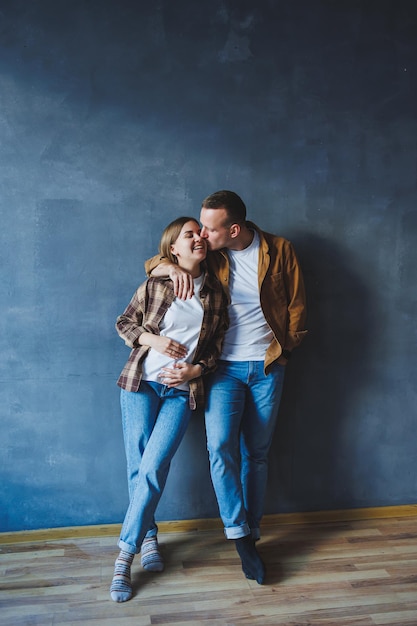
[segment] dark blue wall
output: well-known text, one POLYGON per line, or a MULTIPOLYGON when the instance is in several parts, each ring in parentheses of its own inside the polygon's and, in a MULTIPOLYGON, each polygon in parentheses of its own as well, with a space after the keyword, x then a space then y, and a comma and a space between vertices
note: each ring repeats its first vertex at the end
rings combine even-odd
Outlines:
MULTIPOLYGON (((222 0, 204 3, 188 1, 16 0, 0 3, 0 256, 2 272, 0 291, 1 531, 121 522, 128 501, 116 379, 129 353, 114 330, 114 321, 144 277, 143 261, 155 252, 162 228, 177 214, 198 214, 202 198, 221 187, 235 189, 246 201, 250 217, 265 229, 293 240, 304 268, 309 301, 309 336, 288 367, 285 393, 272 451, 266 513, 417 503, 416 402, 417 342, 417 177, 416 5, 414 0, 253 2, 222 0)), ((217 510, 208 474, 202 416, 195 416, 176 458, 159 511, 159 519, 215 517, 217 510)))

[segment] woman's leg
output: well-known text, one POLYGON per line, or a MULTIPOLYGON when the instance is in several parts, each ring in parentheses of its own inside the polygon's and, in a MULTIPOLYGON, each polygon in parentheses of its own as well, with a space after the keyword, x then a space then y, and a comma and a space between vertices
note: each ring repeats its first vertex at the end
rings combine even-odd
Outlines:
MULTIPOLYGON (((120 535, 119 546, 123 552, 133 555, 140 551, 142 543, 153 519, 156 508, 164 489, 170 466, 171 461, 185 433, 191 414, 188 402, 188 393, 174 389, 169 389, 165 386, 158 383, 146 383, 144 394, 154 393, 159 399, 157 416, 153 418, 154 426, 142 455, 133 491, 120 535)), ((114 597, 116 590, 112 584, 112 597, 118 601, 124 601, 130 599, 129 593, 124 590, 120 600, 114 597)))
MULTIPOLYGON (((129 499, 133 494, 136 479, 144 450, 152 432, 159 407, 160 398, 144 380, 141 385, 141 391, 137 393, 128 392, 122 389, 120 399, 124 440, 126 453, 129 499)), ((141 563, 143 568, 148 571, 159 572, 164 570, 164 562, 158 546, 157 534, 158 528, 153 517, 141 547, 141 563)))

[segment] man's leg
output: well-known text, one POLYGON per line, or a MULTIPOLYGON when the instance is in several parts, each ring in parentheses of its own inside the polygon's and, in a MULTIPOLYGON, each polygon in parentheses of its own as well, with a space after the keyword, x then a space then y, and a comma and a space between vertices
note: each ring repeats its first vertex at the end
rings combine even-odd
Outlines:
POLYGON ((247 523, 240 476, 240 463, 239 436, 242 417, 245 403, 246 387, 243 381, 247 370, 246 363, 240 363, 220 361, 217 369, 208 379, 208 390, 205 417, 207 444, 209 455, 211 477, 224 527, 225 536, 229 539, 236 539, 249 534, 249 527, 247 523))
POLYGON ((256 580, 261 585, 265 575, 265 569, 250 535, 250 530, 247 523, 240 477, 240 461, 239 436, 242 413, 244 408, 246 389, 245 381, 249 365, 245 362, 220 362, 217 370, 210 379, 206 417, 207 446, 209 451, 211 475, 224 528, 226 537, 234 540, 236 549, 241 559, 243 572, 247 578, 256 580))
POLYGON ((241 445, 242 462, 241 471, 241 477, 246 513, 252 536, 255 540, 260 537, 260 523, 263 512, 268 470, 268 455, 274 432, 282 393, 285 371, 285 366, 274 364, 269 374, 265 377, 264 370, 264 363, 260 361, 252 361, 244 414, 242 418, 241 445))

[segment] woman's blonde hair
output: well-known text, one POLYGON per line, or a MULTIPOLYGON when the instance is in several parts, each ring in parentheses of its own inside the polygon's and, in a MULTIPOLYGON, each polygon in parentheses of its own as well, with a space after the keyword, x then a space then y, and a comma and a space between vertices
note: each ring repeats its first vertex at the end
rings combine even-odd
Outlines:
POLYGON ((161 237, 159 248, 160 255, 173 263, 178 263, 177 258, 171 251, 171 247, 177 240, 183 227, 187 222, 191 221, 199 225, 199 222, 195 218, 183 216, 178 218, 169 224, 164 230, 161 237))

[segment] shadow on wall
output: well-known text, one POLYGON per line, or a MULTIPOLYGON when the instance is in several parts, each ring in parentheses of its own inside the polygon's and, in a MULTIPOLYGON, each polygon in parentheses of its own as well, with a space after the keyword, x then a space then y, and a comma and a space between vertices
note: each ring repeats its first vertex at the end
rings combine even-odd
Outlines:
POLYGON ((357 482, 352 472, 357 471, 357 463, 367 462, 355 457, 355 441, 358 436, 366 436, 366 425, 361 412, 361 395, 371 381, 371 369, 373 340, 372 331, 375 326, 375 302, 366 283, 366 275, 360 275, 352 269, 351 253, 341 246, 316 235, 306 234, 297 238, 295 245, 303 270, 307 292, 309 333, 289 364, 276 432, 271 450, 269 478, 265 512, 274 513, 351 508, 365 505, 363 493, 357 493, 357 482))

